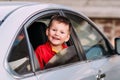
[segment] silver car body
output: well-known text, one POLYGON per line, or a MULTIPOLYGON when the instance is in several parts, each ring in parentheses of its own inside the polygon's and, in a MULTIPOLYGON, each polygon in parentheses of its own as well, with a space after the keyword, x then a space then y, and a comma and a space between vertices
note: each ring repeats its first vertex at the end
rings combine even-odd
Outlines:
MULTIPOLYGON (((29 74, 20 76, 21 75, 15 75, 13 74, 14 72, 10 70, 10 66, 8 64, 7 58, 9 55, 11 48, 16 37, 18 33, 27 21, 31 19, 35 14, 39 12, 39 13, 46 10, 55 9, 63 9, 72 11, 74 11, 70 9, 65 7, 53 4, 48 4, 32 3, 23 3, 13 2, 15 3, 9 2, 0 2, 0 45, 1 43, 0 50, 0 70, 1 76, 0 74, 0 79, 7 80, 46 80, 105 80, 119 80, 120 70, 120 56, 116 54, 107 57, 103 57, 100 59, 94 60, 92 61, 83 59, 82 61, 74 63, 73 64, 66 67, 57 67, 52 69, 48 69, 43 71, 34 72, 29 74), (98 79, 96 79, 103 74, 103 78, 98 79)), ((82 15, 85 18, 89 20, 90 19, 81 13, 78 14, 82 15)), ((90 20, 93 25, 94 23, 90 20)), ((108 43, 110 42, 107 39, 108 43)))

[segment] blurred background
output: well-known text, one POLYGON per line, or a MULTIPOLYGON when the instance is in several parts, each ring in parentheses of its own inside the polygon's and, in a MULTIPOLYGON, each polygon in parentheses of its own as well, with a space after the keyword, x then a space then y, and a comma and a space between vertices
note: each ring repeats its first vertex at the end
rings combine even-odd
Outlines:
POLYGON ((45 3, 52 3, 64 5, 70 7, 75 10, 79 12, 81 12, 88 16, 91 19, 97 24, 99 29, 104 33, 105 33, 113 45, 114 43, 114 39, 115 37, 119 37, 120 35, 120 0, 0 0, 1 1, 29 1, 45 3))

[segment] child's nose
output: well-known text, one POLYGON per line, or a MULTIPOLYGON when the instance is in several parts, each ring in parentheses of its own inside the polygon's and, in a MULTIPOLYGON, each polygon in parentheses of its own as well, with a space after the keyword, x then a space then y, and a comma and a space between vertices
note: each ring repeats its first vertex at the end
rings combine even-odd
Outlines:
POLYGON ((60 35, 60 32, 59 31, 56 31, 55 35, 58 35, 56 36, 60 35))

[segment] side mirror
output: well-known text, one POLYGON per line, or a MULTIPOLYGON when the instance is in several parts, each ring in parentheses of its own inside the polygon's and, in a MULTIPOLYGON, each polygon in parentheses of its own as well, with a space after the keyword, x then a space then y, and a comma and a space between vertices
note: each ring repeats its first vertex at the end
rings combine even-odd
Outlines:
POLYGON ((120 54, 120 38, 115 38, 115 52, 119 54, 120 54))

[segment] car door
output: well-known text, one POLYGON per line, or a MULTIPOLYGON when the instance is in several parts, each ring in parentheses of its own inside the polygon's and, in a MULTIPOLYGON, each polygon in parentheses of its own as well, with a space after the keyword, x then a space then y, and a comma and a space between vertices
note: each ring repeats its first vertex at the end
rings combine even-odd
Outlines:
MULTIPOLYGON (((83 55, 84 56, 85 56, 83 64, 85 65, 82 67, 89 67, 85 70, 89 73, 90 71, 91 73, 90 75, 83 78, 80 80, 105 80, 103 79, 108 80, 119 80, 119 76, 120 72, 119 69, 120 69, 119 65, 120 67, 119 59, 120 61, 120 56, 118 55, 114 55, 115 53, 112 48, 109 42, 103 35, 103 33, 101 33, 89 19, 78 14, 70 11, 66 11, 64 10, 65 17, 66 15, 71 21, 74 28, 76 34, 79 40, 77 40, 81 43, 79 45, 83 46, 81 47, 83 48, 80 48, 83 55), (112 75, 114 76, 111 76, 112 75)), ((81 75, 80 73, 79 77, 81 75)))
MULTIPOLYGON (((58 59, 54 61, 54 64, 58 63, 57 62, 60 64, 54 65, 49 65, 48 64, 46 65, 44 70, 40 70, 40 68, 37 61, 37 58, 33 58, 36 59, 34 63, 36 64, 35 71, 36 71, 35 74, 37 76, 38 80, 44 80, 42 79, 47 80, 79 80, 84 78, 85 77, 90 75, 92 73, 85 70, 88 70, 88 66, 83 66, 86 64, 83 64, 81 54, 79 54, 80 50, 79 49, 79 45, 78 47, 76 42, 78 42, 75 37, 74 33, 71 33, 71 36, 69 41, 65 43, 69 47, 60 52, 60 54, 64 55, 62 57, 58 55, 53 57, 50 61, 56 58, 58 58, 58 59)), ((60 15, 64 14, 60 11, 62 10, 57 10, 53 9, 55 10, 49 10, 42 12, 38 13, 40 14, 35 15, 33 19, 29 21, 32 21, 27 23, 29 23, 29 25, 27 24, 25 25, 26 27, 27 32, 29 40, 31 44, 31 46, 33 49, 32 53, 35 54, 34 51, 38 45, 35 44, 37 44, 41 45, 41 44, 45 43, 46 39, 45 34, 45 30, 42 28, 49 24, 50 19, 55 15, 60 15), (37 24, 39 25, 34 25, 34 23, 37 24), (39 26, 39 29, 36 27, 39 26), (39 34, 37 37, 36 34, 39 34), (35 38, 33 41, 33 37, 35 38), (44 34, 41 34, 42 32, 44 34), (38 39, 38 41, 35 40, 38 39), (38 43, 41 42, 43 43, 38 43), (40 31, 41 33, 39 33, 40 31)))

